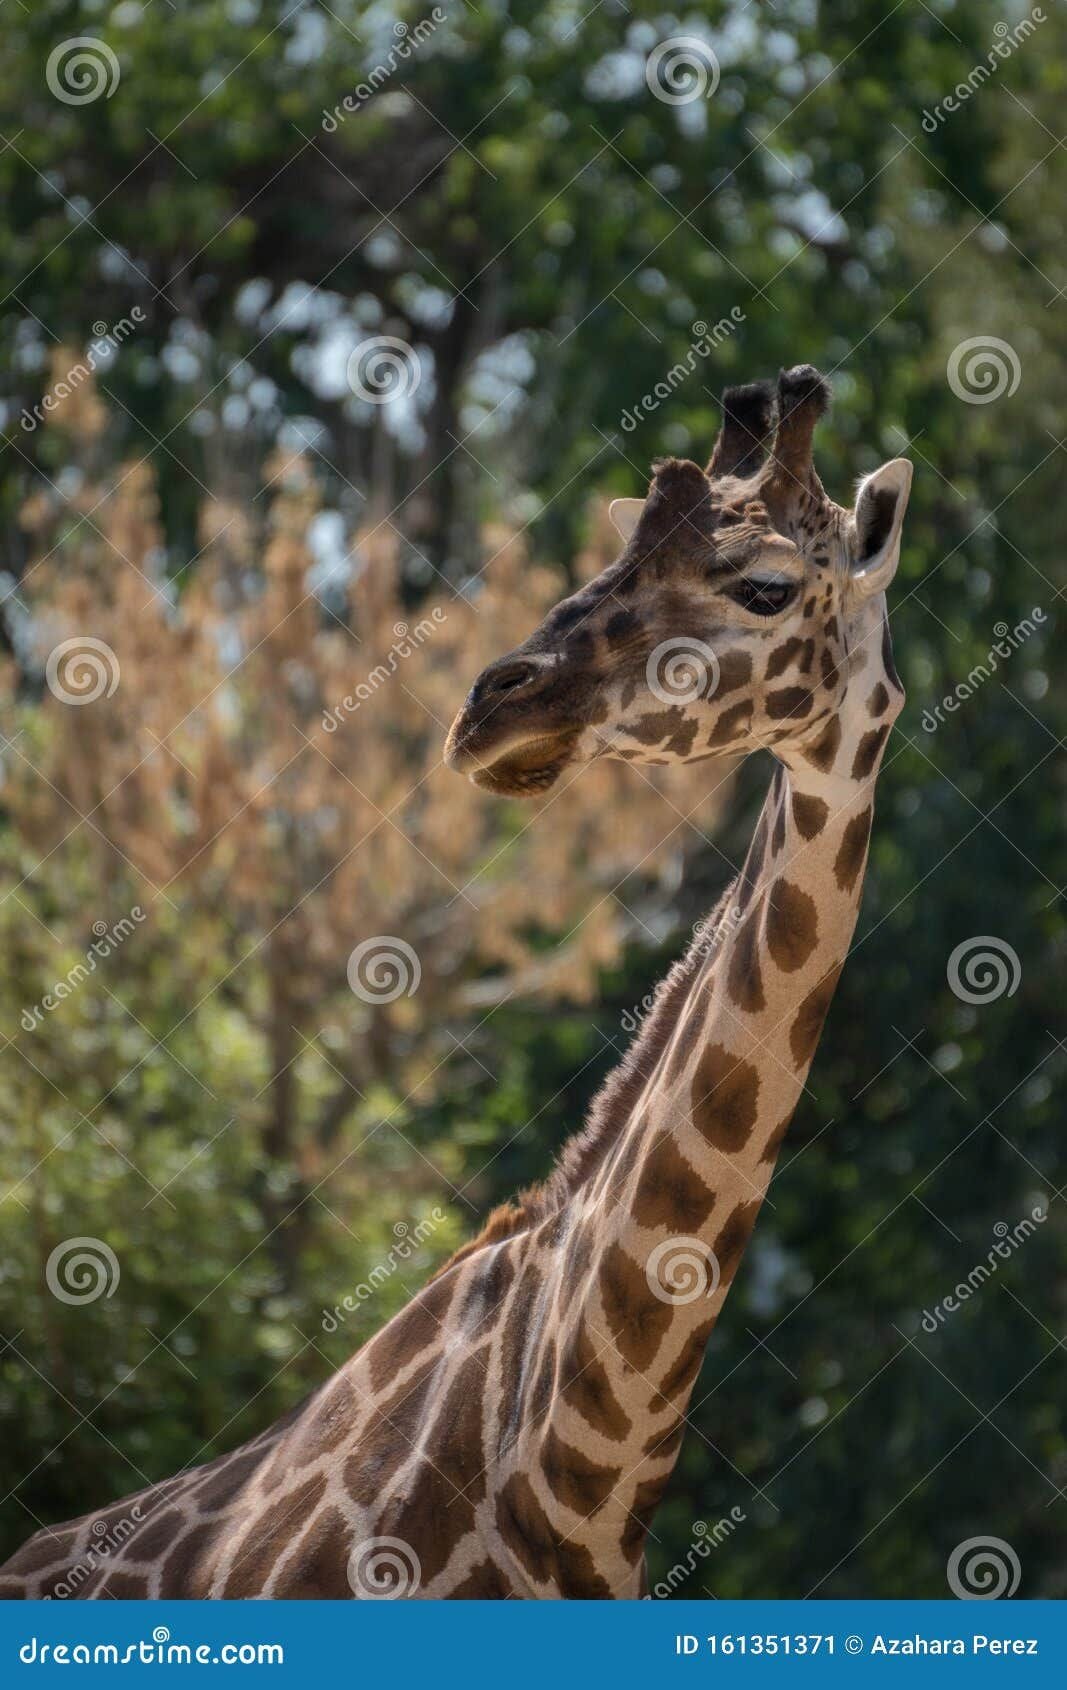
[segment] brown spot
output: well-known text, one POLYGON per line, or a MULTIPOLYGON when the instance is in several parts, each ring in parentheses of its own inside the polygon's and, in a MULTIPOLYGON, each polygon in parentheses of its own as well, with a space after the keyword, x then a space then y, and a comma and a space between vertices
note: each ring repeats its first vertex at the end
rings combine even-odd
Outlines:
POLYGON ((552 1399, 556 1366, 556 1347, 553 1339, 547 1338, 530 1401, 529 1422, 531 1427, 539 1424, 546 1414, 552 1399))
POLYGON ((714 1317, 695 1329, 687 1340, 678 1356, 660 1385, 660 1396, 673 1401, 688 1394, 700 1370, 708 1342, 715 1323, 714 1317))
POLYGON ((625 1558, 632 1564, 638 1560, 643 1551, 645 1538, 670 1476, 669 1470, 661 1476, 639 1483, 636 1488, 633 1504, 624 1524, 621 1540, 621 1549, 625 1558))
POLYGON ((752 675, 752 657, 746 652, 731 649, 720 658, 718 680, 713 696, 719 697, 749 682, 752 675))
POLYGON ((836 716, 831 716, 825 727, 814 742, 804 749, 804 754, 807 760, 818 769, 825 772, 831 768, 839 750, 842 734, 840 719, 836 716))
POLYGON ((753 712, 753 703, 751 699, 747 699, 728 708, 721 713, 707 742, 708 746, 720 746, 732 743, 737 740, 750 723, 753 712))
POLYGON ((723 1151, 737 1151, 746 1143, 756 1122, 760 1079, 755 1067, 747 1061, 729 1052, 722 1045, 709 1045, 703 1054, 697 1069, 691 1093, 691 1106, 694 1125, 709 1144, 723 1151))
POLYGON ((8 1564, 8 1569, 21 1575, 27 1575, 50 1568, 67 1559, 77 1539, 77 1530, 56 1532, 45 1528, 28 1539, 8 1564))
POLYGON ((135 1532, 132 1538, 127 1540, 136 1546, 130 1551, 134 1559, 141 1561, 147 1560, 154 1561, 173 1545, 190 1523, 189 1516, 174 1508, 168 1508, 156 1514, 135 1532))
POLYGON ((739 1204, 728 1218, 713 1248, 720 1267, 720 1283, 728 1283, 736 1271, 752 1231, 763 1199, 757 1198, 745 1203, 739 1204))
POLYGON ((768 661, 764 678, 769 681, 780 676, 799 655, 804 647, 805 641, 799 637, 795 636, 790 638, 772 652, 768 661))
POLYGON ((673 1081, 681 1076, 687 1066, 698 1038, 702 1035, 704 1028, 703 1004, 691 1003, 688 1007, 688 1012, 677 1033, 668 1075, 668 1081, 673 1081))
POLYGON ((681 1416, 665 1431, 652 1433, 642 1447, 642 1455, 655 1460, 674 1459, 677 1454, 683 1440, 686 1427, 685 1417, 681 1416))
POLYGON ((631 1429, 631 1420, 616 1398, 607 1370, 598 1358, 597 1351, 583 1320, 565 1350, 561 1367, 561 1398, 604 1436, 612 1441, 624 1441, 631 1429))
POLYGON ((801 687, 790 687, 780 689, 769 694, 766 701, 766 713, 772 719, 799 719, 809 715, 814 701, 814 695, 809 689, 801 687))
POLYGON ((686 726, 687 720, 685 712, 679 705, 659 711, 647 713, 634 722, 621 724, 625 733, 642 745, 660 745, 662 741, 674 735, 686 726))
POLYGON ((884 724, 862 736, 857 748, 852 770, 852 777, 857 780, 863 780, 869 778, 890 731, 889 724, 884 724))
POLYGON ((439 1279, 434 1281, 376 1335, 365 1352, 369 1361, 371 1382, 375 1389, 392 1383, 398 1372, 420 1352, 439 1337, 442 1323, 452 1298, 454 1283, 453 1279, 439 1279))
POLYGON ((583 1453, 564 1442, 554 1428, 550 1428, 541 1445, 541 1466, 547 1483, 559 1501, 586 1519, 602 1508, 622 1476, 622 1467, 606 1467, 593 1461, 583 1453))
POLYGON ((776 965, 784 972, 795 972, 810 958, 817 941, 817 913, 813 897, 782 877, 772 884, 767 902, 766 933, 768 949, 776 965))
POLYGON ((820 666, 823 685, 828 689, 832 689, 836 686, 839 674, 839 667, 836 657, 828 647, 824 647, 821 654, 820 666))
POLYGON ((663 1136, 646 1157, 634 1199, 633 1214, 639 1225, 650 1228, 667 1226, 680 1233, 691 1234, 699 1230, 714 1208, 715 1196, 707 1188, 696 1169, 680 1153, 670 1136, 663 1136))
POLYGON ((867 708, 870 715, 876 718, 882 716, 889 704, 888 688, 880 681, 873 690, 867 701, 867 708))
POLYGON ((641 618, 632 610, 624 608, 613 613, 608 619, 604 628, 605 636, 609 644, 614 645, 626 642, 642 628, 641 618))
POLYGON ((736 933, 727 976, 727 987, 733 1001, 743 1010, 752 1013, 762 1010, 765 1003, 759 957, 757 915, 751 914, 736 933))
MULTIPOLYGON (((533 1263, 527 1263, 513 1293, 509 1304, 502 1337, 500 1365, 504 1381, 514 1381, 523 1377, 523 1363, 527 1348, 534 1336, 530 1329, 530 1322, 541 1291, 543 1276, 533 1263)), ((516 1433, 522 1417, 522 1405, 516 1398, 514 1391, 506 1389, 502 1392, 499 1407, 499 1432, 505 1446, 516 1433)))
POLYGON ((607 1583, 597 1571, 588 1550, 570 1540, 564 1542, 563 1535, 552 1526, 528 1478, 523 1473, 514 1473, 502 1488, 497 1499, 496 1522, 502 1538, 536 1583, 554 1585, 562 1597, 578 1599, 610 1599, 612 1593, 607 1583))
POLYGON ((354 1501, 368 1508, 378 1502, 383 1488, 397 1470, 413 1453, 422 1416, 437 1374, 436 1365, 431 1361, 414 1384, 405 1380, 376 1411, 360 1439, 358 1450, 346 1459, 343 1474, 345 1484, 354 1501))
POLYGON ((774 1162, 777 1156, 792 1119, 792 1112, 778 1125, 768 1139, 760 1158, 760 1163, 774 1162))
POLYGON ((812 839, 824 826, 830 809, 824 799, 799 793, 794 793, 792 799, 793 818, 798 830, 805 839, 812 839))
POLYGON ((505 1577, 503 1573, 487 1560, 474 1566, 464 1580, 449 1593, 451 1599, 489 1599, 504 1600, 517 1597, 518 1593, 505 1577))
POLYGON ((648 1283, 644 1265, 634 1262, 618 1243, 612 1243, 603 1254, 600 1277, 600 1287, 606 1321, 621 1356, 637 1371, 645 1373, 656 1356, 672 1320, 673 1309, 655 1296, 648 1283))
POLYGON ((800 1069, 806 1067, 814 1055, 828 1008, 833 996, 840 970, 840 965, 829 972, 807 996, 801 1005, 790 1028, 790 1046, 796 1067, 800 1069))
POLYGON ((318 1600, 352 1599, 354 1593, 347 1575, 347 1563, 350 1544, 350 1529, 339 1510, 331 1507, 314 1516, 292 1553, 280 1567, 274 1595, 291 1599, 318 1600))
POLYGON ((785 807, 784 802, 779 808, 776 814, 772 843, 772 848, 775 855, 780 854, 784 846, 786 834, 786 822, 785 807))
POLYGON ((846 827, 834 863, 834 874, 838 885, 842 890, 851 891, 864 863, 872 821, 872 809, 868 809, 851 819, 846 827))
POLYGON ((458 1319, 460 1324, 471 1340, 481 1337, 499 1314, 514 1278, 514 1263, 511 1255, 502 1249, 493 1252, 489 1263, 473 1274, 458 1319))
MULTIPOLYGON (((218 1560, 223 1528, 218 1522, 205 1522, 194 1527, 178 1540, 161 1569, 159 1594, 162 1598, 203 1599, 209 1597, 214 1570, 218 1560)), ((274 1552, 263 1557, 268 1571, 273 1567, 274 1552)))
MULTIPOLYGON (((274 1503, 265 1517, 252 1519, 221 1593, 226 1599, 254 1596, 264 1588, 284 1552, 304 1526, 322 1498, 328 1481, 321 1472, 283 1495, 274 1503)), ((196 1536, 195 1531, 181 1542, 165 1568, 164 1579, 168 1577, 176 1555, 184 1550, 196 1536)), ((194 1549, 190 1565, 195 1570, 206 1545, 194 1549)), ((207 1590, 183 1589, 182 1595, 207 1595, 207 1590)), ((221 1538, 224 1529, 220 1524, 209 1528, 221 1538)))
POLYGON ((148 1582, 145 1576, 115 1569, 100 1586, 98 1594, 102 1598, 141 1600, 148 1598, 148 1582))

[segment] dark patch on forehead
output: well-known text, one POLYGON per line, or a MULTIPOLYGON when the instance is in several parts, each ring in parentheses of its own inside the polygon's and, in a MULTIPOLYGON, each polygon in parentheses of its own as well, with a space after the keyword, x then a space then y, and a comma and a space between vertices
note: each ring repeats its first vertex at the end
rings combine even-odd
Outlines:
POLYGON ((566 638, 566 652, 569 659, 588 659, 592 657, 596 648, 596 640, 593 632, 588 626, 582 625, 566 638))
POLYGON ((610 644, 620 643, 630 638, 639 631, 642 626, 641 618, 633 611, 625 608, 612 613, 605 626, 605 635, 610 644))

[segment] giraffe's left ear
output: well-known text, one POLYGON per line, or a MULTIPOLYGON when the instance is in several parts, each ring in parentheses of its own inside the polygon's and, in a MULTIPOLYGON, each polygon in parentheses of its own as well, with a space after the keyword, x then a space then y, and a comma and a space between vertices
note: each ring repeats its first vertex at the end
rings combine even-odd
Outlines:
POLYGON ((912 464, 905 459, 895 459, 883 465, 864 480, 860 486, 850 526, 851 576, 853 583, 863 597, 886 589, 895 573, 899 559, 901 531, 912 480, 912 464))
POLYGON ((646 501, 640 498, 620 498, 612 501, 609 507, 609 518, 624 541, 628 542, 636 527, 645 505, 646 501))

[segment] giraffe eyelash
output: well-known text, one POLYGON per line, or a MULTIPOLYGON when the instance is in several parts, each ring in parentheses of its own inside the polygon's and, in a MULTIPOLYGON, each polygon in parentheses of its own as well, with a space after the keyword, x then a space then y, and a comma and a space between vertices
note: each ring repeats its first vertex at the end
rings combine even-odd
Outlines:
POLYGON ((799 590, 799 584, 791 580, 779 578, 760 579, 749 577, 741 581, 729 590, 729 596, 744 609, 755 615, 766 617, 780 614, 796 596, 799 590))

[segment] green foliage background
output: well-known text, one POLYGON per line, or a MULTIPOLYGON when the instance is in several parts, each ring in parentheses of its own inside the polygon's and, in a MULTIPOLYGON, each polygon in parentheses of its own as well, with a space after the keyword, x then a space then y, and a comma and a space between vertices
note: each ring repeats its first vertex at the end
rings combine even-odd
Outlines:
MULTIPOLYGON (((388 5, 46 2, 0 12, 0 341, 5 407, 1 550, 7 590, 27 564, 17 512, 38 476, 63 481, 62 437, 18 422, 46 385, 47 353, 141 307, 147 320, 101 379, 123 451, 150 451, 162 482, 168 570, 180 582, 195 565, 201 486, 250 488, 268 445, 301 427, 338 513, 351 521, 372 487, 400 507, 415 600, 434 569, 462 579, 486 516, 526 522, 566 576, 592 491, 638 492, 657 453, 707 454, 722 386, 808 359, 836 372, 837 406, 819 460, 834 495, 881 459, 907 451, 917 470, 893 608, 896 653, 910 699, 887 754, 861 926, 766 1207, 694 1396, 693 1425, 655 1531, 653 1579, 686 1555, 695 1527, 741 1507, 746 1519, 679 1590, 721 1596, 942 1596, 952 1546, 979 1533, 1008 1538, 1023 1562, 1022 1595, 1066 1595, 1067 1486, 1063 1117, 1063 766, 1064 300, 1062 121, 1067 33, 1057 0, 1032 35, 932 131, 922 123, 1024 12, 979 0, 856 6, 827 0, 669 12, 651 4, 459 4, 366 105, 329 130, 321 121, 389 53, 399 13, 388 5), (414 415, 394 430, 341 395, 322 347, 340 330, 405 336, 433 370, 414 415), (649 95, 643 62, 657 41, 697 33, 715 47, 723 73, 714 97, 673 107, 649 95), (44 67, 55 44, 77 34, 105 39, 122 68, 113 97, 71 107, 50 96, 44 67), (1010 943, 1022 963, 1015 995, 969 1007, 948 990, 945 964, 957 943, 985 933, 1010 943), (952 349, 975 335, 1007 340, 1020 362, 1017 390, 985 405, 960 400, 945 376, 952 349), (921 1319, 1039 1199, 1050 1218, 967 1306, 930 1335, 921 1319), (744 324, 633 432, 619 421, 687 351, 699 320, 713 325, 738 306, 744 324), (1045 624, 934 733, 922 726, 928 711, 1035 605, 1045 624)), ((120 992, 142 1023, 87 990, 23 1057, 2 1053, 4 1162, 13 1190, 0 1211, 2 1543, 231 1445, 284 1409, 392 1312, 472 1221, 464 1209, 372 1301, 363 1327, 323 1336, 319 1317, 390 1247, 403 1148, 370 1141, 358 1220, 319 1215, 293 1285, 280 1286, 249 1206, 251 1140, 229 1132, 190 1163, 205 1089, 253 1098, 270 1077, 254 1033, 215 996, 157 1044, 210 986, 224 939, 163 928, 123 954, 120 992), (49 1242, 104 1231, 124 1262, 122 1306, 60 1307, 42 1282, 49 1242), (103 1134, 173 1199, 160 1205, 103 1134), (74 1130, 105 1095, 101 1130, 74 1130)), ((407 1131, 483 1209, 540 1173, 624 1042, 619 1018, 655 981, 724 880, 719 856, 695 860, 660 948, 636 943, 592 1012, 513 1002, 480 1023, 454 1095, 406 1121, 407 1131)), ((93 890, 37 869, 6 834, 0 1023, 6 1039, 56 969, 47 925, 93 890)), ((750 768, 720 845, 735 863, 767 771, 750 768)))

